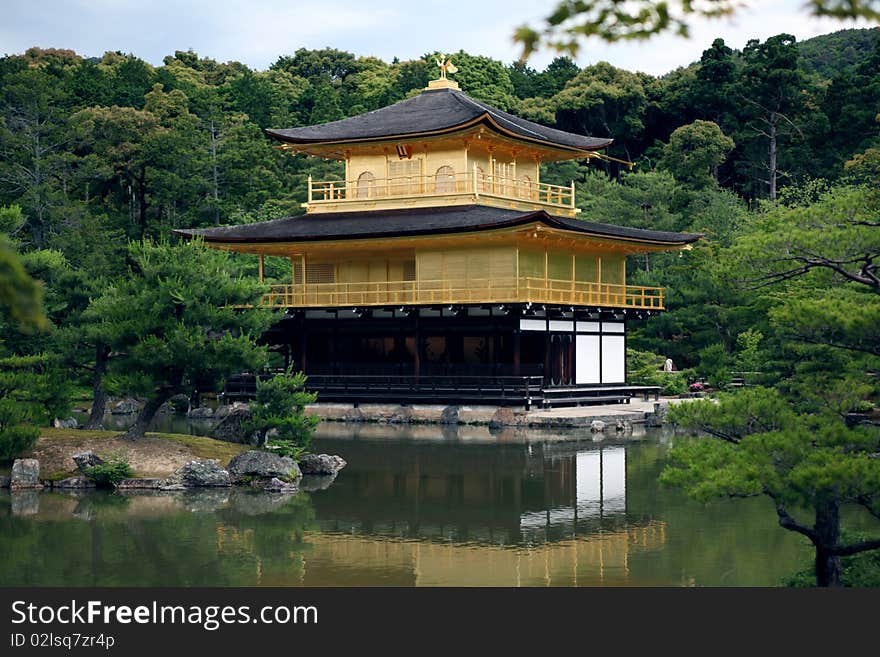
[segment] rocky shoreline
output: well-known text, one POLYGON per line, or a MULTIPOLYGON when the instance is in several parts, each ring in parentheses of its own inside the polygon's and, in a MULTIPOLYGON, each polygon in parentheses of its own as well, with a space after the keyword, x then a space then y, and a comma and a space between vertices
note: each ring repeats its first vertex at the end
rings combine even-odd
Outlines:
MULTIPOLYGON (((668 405, 681 401, 674 399, 646 402, 634 399, 630 404, 585 406, 563 408, 526 410, 519 408, 472 405, 431 405, 315 403, 306 407, 306 412, 319 417, 322 421, 406 425, 484 425, 491 429, 522 428, 594 428, 594 421, 600 421, 610 430, 621 426, 643 425, 649 427, 658 427, 664 423, 668 405)), ((241 444, 259 445, 260 436, 244 434, 243 426, 250 418, 248 404, 241 402, 193 408, 180 404, 174 405, 170 403, 162 410, 166 413, 178 413, 195 422, 203 422, 212 427, 209 434, 216 439, 241 444)), ((134 413, 138 407, 137 400, 125 399, 112 406, 110 412, 118 416, 134 413)), ((56 421, 56 426, 76 428, 75 417, 56 421)))
MULTIPOLYGON (((152 490, 157 491, 178 491, 197 488, 214 488, 247 487, 256 491, 294 494, 303 489, 302 483, 305 477, 309 477, 308 490, 326 489, 346 465, 345 460, 336 455, 321 454, 303 456, 299 462, 264 450, 250 450, 238 454, 224 467, 215 459, 191 459, 167 478, 124 478, 113 487, 118 491, 152 490)), ((8 488, 12 491, 37 491, 46 489, 67 490, 83 490, 96 488, 97 484, 89 475, 90 468, 104 464, 104 460, 91 450, 72 455, 79 474, 55 481, 40 478, 40 461, 33 458, 15 459, 10 476, 0 477, 0 488, 8 488)))

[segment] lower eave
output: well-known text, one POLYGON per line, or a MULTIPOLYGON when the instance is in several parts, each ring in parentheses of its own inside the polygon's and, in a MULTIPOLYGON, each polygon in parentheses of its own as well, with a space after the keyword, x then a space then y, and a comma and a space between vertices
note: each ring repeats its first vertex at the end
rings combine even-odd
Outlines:
POLYGON ((525 212, 480 206, 466 206, 454 208, 427 208, 407 210, 350 212, 300 216, 254 224, 203 229, 175 230, 176 234, 189 239, 200 238, 212 246, 227 245, 231 247, 249 245, 288 244, 374 240, 378 241, 395 238, 444 236, 519 228, 535 223, 569 237, 607 240, 645 246, 652 250, 684 248, 700 239, 701 234, 675 233, 638 229, 553 216, 544 211, 525 212))

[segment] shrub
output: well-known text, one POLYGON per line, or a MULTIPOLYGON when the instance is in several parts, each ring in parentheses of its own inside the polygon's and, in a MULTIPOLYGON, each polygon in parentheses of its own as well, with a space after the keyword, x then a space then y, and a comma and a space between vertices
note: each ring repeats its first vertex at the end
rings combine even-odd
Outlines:
POLYGON ((54 417, 63 417, 69 410, 69 400, 70 386, 65 373, 55 366, 47 356, 37 355, 0 358, 0 461, 12 460, 33 447, 39 436, 38 425, 50 423, 54 417))
POLYGON ((699 351, 699 364, 696 368, 697 375, 704 379, 712 386, 716 388, 723 388, 731 382, 731 359, 725 347, 722 343, 716 343, 708 346, 699 351))
MULTIPOLYGON (((841 583, 844 587, 871 588, 880 587, 880 550, 875 550, 841 558, 841 583)), ((801 570, 783 580, 782 586, 798 588, 810 588, 816 586, 815 566, 811 561, 809 565, 805 564, 801 570)), ((853 536, 844 531, 844 538, 848 543, 873 537, 857 535, 853 536)))
POLYGON ((294 441, 286 440, 273 440, 265 444, 265 448, 274 452, 283 457, 289 457, 296 461, 307 452, 307 448, 296 444, 294 441))
POLYGON ((113 488, 117 486, 119 482, 133 476, 133 471, 127 456, 123 455, 117 455, 107 459, 104 463, 86 468, 85 473, 88 478, 95 482, 97 488, 113 488))
POLYGON ((298 450, 297 457, 310 447, 312 434, 319 421, 317 417, 305 414, 305 406, 315 401, 318 395, 310 393, 305 390, 306 377, 302 372, 296 373, 289 370, 284 374, 278 375, 268 380, 258 382, 256 398, 250 406, 252 419, 244 426, 247 433, 259 432, 264 440, 270 431, 274 430, 270 444, 276 447, 279 451, 284 450, 291 454, 298 450))
POLYGON ((666 358, 651 352, 627 349, 627 369, 629 382, 634 385, 641 385, 660 386, 664 395, 678 395, 687 392, 687 383, 683 372, 666 372, 662 370, 666 358))
POLYGON ((27 415, 21 407, 10 399, 0 399, 0 462, 11 461, 34 446, 39 436, 40 430, 35 426, 24 424, 27 415))

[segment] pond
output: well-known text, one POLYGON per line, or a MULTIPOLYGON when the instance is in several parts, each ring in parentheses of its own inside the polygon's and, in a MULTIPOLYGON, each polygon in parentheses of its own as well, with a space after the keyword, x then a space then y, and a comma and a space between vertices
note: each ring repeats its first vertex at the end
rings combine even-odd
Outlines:
POLYGON ((657 483, 670 444, 678 438, 665 431, 648 432, 628 442, 594 442, 589 433, 491 433, 480 427, 350 425, 323 423, 316 441, 316 450, 343 455, 349 464, 328 488, 286 496, 232 489, 142 494, 30 492, 0 494, 0 586, 574 586, 771 586, 809 561, 811 551, 804 540, 777 527, 769 500, 753 499, 701 505, 657 483))

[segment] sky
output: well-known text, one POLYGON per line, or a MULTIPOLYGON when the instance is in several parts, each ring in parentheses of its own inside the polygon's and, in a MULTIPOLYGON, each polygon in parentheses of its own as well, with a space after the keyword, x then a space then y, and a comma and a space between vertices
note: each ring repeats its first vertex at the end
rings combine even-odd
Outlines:
MULTIPOLYGON (((461 50, 511 63, 521 52, 511 39, 514 29, 524 23, 539 27, 557 0, 447 0, 422 3, 398 0, 175 0, 0 0, 0 54, 20 53, 32 46, 72 49, 84 56, 99 56, 106 51, 130 52, 157 66, 176 50, 193 50, 201 56, 223 61, 236 60, 262 71, 284 54, 292 54, 296 49, 332 47, 362 56, 377 56, 386 61, 414 59, 433 51, 452 53, 461 50)), ((608 45, 597 40, 584 41, 577 59, 581 67, 604 60, 624 69, 660 75, 699 59, 702 52, 720 35, 730 47, 742 48, 749 38, 763 39, 786 31, 801 40, 846 28, 867 26, 863 23, 811 18, 803 7, 804 0, 742 0, 746 6, 730 19, 691 19, 691 39, 666 34, 644 42, 608 45)), ((527 63, 540 71, 556 56, 552 51, 538 51, 527 63)))

